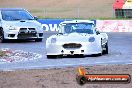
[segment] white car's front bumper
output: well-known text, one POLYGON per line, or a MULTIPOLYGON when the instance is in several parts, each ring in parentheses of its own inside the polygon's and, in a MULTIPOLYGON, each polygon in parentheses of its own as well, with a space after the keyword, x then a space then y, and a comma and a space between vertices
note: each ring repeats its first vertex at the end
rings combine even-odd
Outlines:
POLYGON ((36 32, 34 35, 33 33, 31 34, 25 33, 21 34, 23 33, 20 34, 18 30, 16 30, 12 31, 4 32, 4 38, 7 39, 32 39, 43 38, 43 32, 36 32))
POLYGON ((88 42, 83 42, 85 43, 79 43, 83 46, 79 48, 65 48, 64 49, 63 44, 58 44, 60 43, 56 44, 52 43, 54 44, 47 44, 46 47, 46 51, 47 55, 72 55, 81 54, 85 55, 98 54, 102 52, 102 50, 101 46, 96 43, 97 42, 92 43, 88 42))

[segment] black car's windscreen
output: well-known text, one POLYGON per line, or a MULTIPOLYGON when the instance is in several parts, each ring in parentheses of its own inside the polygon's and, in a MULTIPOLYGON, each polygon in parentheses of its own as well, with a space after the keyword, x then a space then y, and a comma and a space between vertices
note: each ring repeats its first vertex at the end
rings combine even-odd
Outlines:
POLYGON ((27 11, 23 10, 5 10, 1 11, 3 21, 4 20, 9 21, 22 20, 33 20, 34 19, 27 11))
POLYGON ((64 33, 72 33, 74 32, 78 33, 82 33, 93 34, 93 29, 92 31, 93 27, 93 24, 91 23, 67 23, 69 24, 65 24, 63 28, 64 28, 64 33))

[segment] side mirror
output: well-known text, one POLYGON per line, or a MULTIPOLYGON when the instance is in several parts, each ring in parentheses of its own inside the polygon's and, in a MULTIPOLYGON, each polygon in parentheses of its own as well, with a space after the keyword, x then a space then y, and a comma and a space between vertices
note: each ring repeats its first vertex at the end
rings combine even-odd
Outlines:
POLYGON ((38 20, 38 17, 36 16, 33 17, 35 18, 33 19, 38 20))
POLYGON ((96 31, 97 36, 99 34, 101 33, 98 31, 96 31))

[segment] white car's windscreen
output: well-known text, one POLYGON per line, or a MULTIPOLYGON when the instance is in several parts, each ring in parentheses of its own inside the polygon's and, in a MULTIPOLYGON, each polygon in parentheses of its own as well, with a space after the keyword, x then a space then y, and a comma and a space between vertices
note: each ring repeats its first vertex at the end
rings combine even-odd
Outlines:
POLYGON ((0 12, 2 13, 2 19, 6 21, 10 21, 23 20, 33 20, 34 19, 27 11, 23 10, 4 10, 0 12))
POLYGON ((92 31, 93 27, 93 24, 91 23, 68 23, 64 25, 63 26, 62 28, 64 29, 62 29, 64 33, 70 34, 68 33, 75 33, 73 32, 78 33, 82 33, 93 34, 93 29, 92 31))

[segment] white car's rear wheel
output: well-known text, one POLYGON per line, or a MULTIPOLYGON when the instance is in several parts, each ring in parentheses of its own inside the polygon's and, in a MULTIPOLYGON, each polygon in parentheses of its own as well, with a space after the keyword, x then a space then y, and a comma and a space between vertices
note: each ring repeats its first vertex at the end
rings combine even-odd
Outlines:
POLYGON ((108 41, 105 45, 105 50, 103 50, 103 54, 108 54, 108 41))

